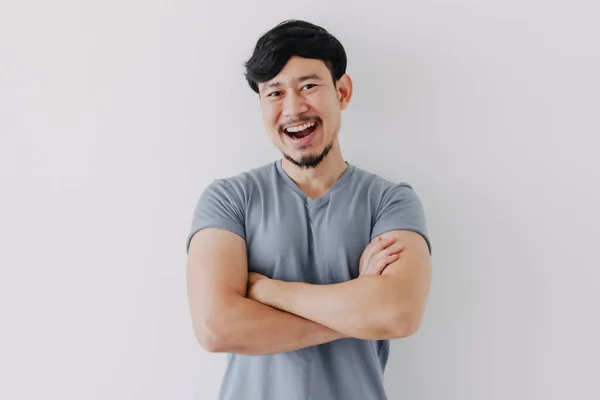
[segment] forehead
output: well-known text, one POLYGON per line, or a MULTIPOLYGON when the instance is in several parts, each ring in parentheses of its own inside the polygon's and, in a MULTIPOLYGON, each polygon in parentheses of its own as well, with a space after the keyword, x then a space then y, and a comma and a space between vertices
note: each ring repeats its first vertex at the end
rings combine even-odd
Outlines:
POLYGON ((324 62, 319 59, 311 59, 294 56, 288 60, 288 61, 279 73, 274 77, 268 81, 258 84, 260 90, 284 85, 293 85, 299 82, 310 79, 325 80, 330 74, 329 70, 324 62))

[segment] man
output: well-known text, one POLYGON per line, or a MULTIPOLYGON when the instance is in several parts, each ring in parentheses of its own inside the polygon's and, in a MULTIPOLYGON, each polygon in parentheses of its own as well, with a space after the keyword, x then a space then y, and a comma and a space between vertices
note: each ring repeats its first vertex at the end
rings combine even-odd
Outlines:
POLYGON ((389 353, 389 339, 409 336, 417 330, 423 315, 431 277, 430 246, 421 202, 409 183, 395 184, 344 161, 338 141, 341 117, 352 96, 352 80, 346 73, 346 55, 341 43, 324 29, 306 22, 294 20, 283 22, 261 37, 246 65, 246 80, 259 97, 264 124, 272 142, 282 151, 283 159, 227 179, 215 179, 203 193, 197 204, 188 241, 188 293, 194 329, 199 342, 207 351, 228 353, 228 365, 219 395, 220 399, 283 400, 385 400, 383 376, 389 353))

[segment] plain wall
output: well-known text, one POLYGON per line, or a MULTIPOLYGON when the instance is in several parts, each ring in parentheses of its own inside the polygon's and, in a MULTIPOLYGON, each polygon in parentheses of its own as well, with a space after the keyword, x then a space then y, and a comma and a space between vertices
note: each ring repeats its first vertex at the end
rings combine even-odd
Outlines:
POLYGON ((346 48, 355 91, 350 107, 344 112, 340 140, 345 160, 388 179, 411 183, 424 204, 433 248, 434 275, 426 314, 418 334, 392 343, 392 354, 385 377, 390 399, 498 400, 503 399, 597 399, 600 346, 599 182, 600 88, 599 6, 594 1, 386 1, 225 2, 130 0, 86 2, 61 0, 53 1, 3 1, 0 10, 0 324, 0 399, 80 399, 93 400, 216 399, 227 356, 203 352, 193 338, 185 284, 185 243, 197 197, 213 178, 230 176, 279 158, 263 129, 257 97, 244 82, 242 66, 260 35, 285 18, 301 18, 321 25, 337 36, 346 48))

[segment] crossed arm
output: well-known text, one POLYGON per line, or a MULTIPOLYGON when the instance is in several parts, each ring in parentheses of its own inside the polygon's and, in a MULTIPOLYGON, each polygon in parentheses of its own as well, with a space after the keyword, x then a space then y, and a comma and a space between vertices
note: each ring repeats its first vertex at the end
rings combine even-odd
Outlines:
POLYGON ((424 310, 431 277, 431 264, 426 242, 419 234, 409 231, 390 231, 385 236, 393 235, 404 247, 397 260, 388 265, 381 275, 366 275, 344 283, 329 285, 314 285, 297 282, 283 282, 255 274, 248 275, 246 247, 242 238, 228 231, 217 229, 204 229, 195 234, 191 241, 187 265, 188 283, 188 295, 195 333, 198 341, 207 351, 249 354, 267 354, 291 351, 348 337, 364 339, 390 339, 411 335, 418 329, 424 310))

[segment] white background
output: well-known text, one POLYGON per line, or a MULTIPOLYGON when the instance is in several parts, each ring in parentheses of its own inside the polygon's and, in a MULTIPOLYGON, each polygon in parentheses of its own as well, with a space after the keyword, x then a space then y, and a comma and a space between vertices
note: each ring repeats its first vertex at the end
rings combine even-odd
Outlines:
POLYGON ((598 399, 600 271, 599 241, 600 29, 595 1, 371 1, 237 2, 165 1, 21 1, 3 1, 0 10, 0 373, 0 399, 86 399, 94 400, 215 399, 225 367, 225 355, 205 353, 194 341, 185 291, 185 243, 197 197, 213 178, 229 176, 272 161, 280 156, 262 128, 258 100, 242 78, 243 66, 259 36, 280 21, 293 17, 320 24, 339 38, 346 48, 355 92, 339 133, 345 160, 391 180, 411 182, 425 207, 433 248, 434 276, 429 304, 420 331, 413 337, 395 341, 385 378, 390 399, 598 399))

